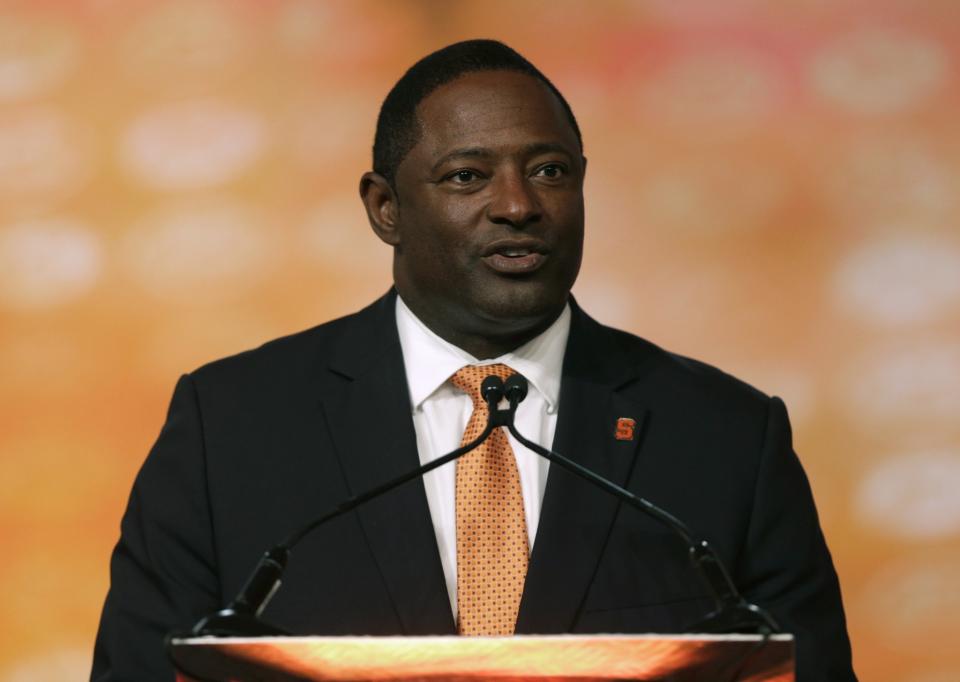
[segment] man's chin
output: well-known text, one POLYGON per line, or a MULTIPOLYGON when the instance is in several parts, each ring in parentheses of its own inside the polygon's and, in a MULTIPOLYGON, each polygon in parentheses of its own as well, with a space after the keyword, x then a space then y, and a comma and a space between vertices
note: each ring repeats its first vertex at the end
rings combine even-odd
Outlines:
POLYGON ((525 329, 548 326, 562 312, 567 300, 567 293, 546 292, 537 287, 519 287, 500 288, 485 291, 485 295, 477 299, 477 314, 492 323, 502 325, 504 331, 516 332, 525 329))

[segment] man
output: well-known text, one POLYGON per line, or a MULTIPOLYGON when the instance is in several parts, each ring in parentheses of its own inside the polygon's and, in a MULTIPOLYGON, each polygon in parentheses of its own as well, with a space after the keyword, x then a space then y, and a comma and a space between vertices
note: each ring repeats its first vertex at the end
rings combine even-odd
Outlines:
MULTIPOLYGON (((361 178, 361 195, 375 233, 394 249, 394 290, 361 312, 202 368, 180 379, 163 429, 134 486, 117 548, 94 660, 93 679, 171 679, 161 640, 167 631, 187 627, 234 597, 263 550, 333 505, 453 449, 473 435, 485 417, 475 381, 486 374, 519 372, 530 381, 530 394, 516 414, 519 431, 667 508, 716 545, 741 589, 797 636, 799 680, 851 680, 850 653, 836 576, 820 530, 807 481, 792 450, 784 404, 698 362, 670 354, 636 337, 595 323, 568 296, 580 266, 584 219, 582 187, 586 163, 575 118, 562 96, 534 66, 499 42, 471 41, 446 47, 415 64, 387 96, 378 121, 373 170, 361 178)), ((323 634, 453 634, 680 631, 709 611, 710 603, 677 538, 653 521, 540 459, 500 432, 489 446, 324 526, 295 548, 281 589, 262 617, 292 632, 323 634)))

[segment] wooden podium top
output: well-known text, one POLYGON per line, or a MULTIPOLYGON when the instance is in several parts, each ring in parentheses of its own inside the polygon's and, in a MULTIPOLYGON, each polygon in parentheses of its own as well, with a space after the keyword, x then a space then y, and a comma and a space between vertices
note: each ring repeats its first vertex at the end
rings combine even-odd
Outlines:
POLYGON ((774 635, 766 640, 756 635, 593 635, 589 636, 437 637, 297 637, 173 639, 170 652, 179 670, 178 680, 278 681, 404 681, 549 680, 578 682, 625 679, 680 682, 735 680, 754 682, 794 682, 794 643, 791 635, 774 635))

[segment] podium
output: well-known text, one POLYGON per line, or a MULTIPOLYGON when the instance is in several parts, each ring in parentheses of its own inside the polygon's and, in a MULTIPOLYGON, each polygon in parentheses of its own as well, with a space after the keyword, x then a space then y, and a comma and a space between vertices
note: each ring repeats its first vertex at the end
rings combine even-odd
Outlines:
POLYGON ((794 682, 794 643, 792 635, 775 635, 765 638, 759 635, 568 635, 560 636, 466 637, 323 637, 183 638, 170 641, 170 652, 178 671, 178 682, 232 682, 397 681, 462 682, 486 680, 518 682, 524 680, 575 681, 630 680, 684 682, 794 682))

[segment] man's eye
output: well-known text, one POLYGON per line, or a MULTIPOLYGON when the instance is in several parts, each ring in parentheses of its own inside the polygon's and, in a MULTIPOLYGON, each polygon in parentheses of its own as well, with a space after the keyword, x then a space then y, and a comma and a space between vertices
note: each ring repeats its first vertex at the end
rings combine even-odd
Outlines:
POLYGON ((565 169, 558 164, 548 164, 543 166, 537 170, 536 175, 540 177, 544 177, 554 179, 561 177, 565 173, 565 169))
POLYGON ((479 177, 478 174, 470 170, 459 170, 448 176, 448 179, 456 184, 465 184, 477 179, 479 177))

